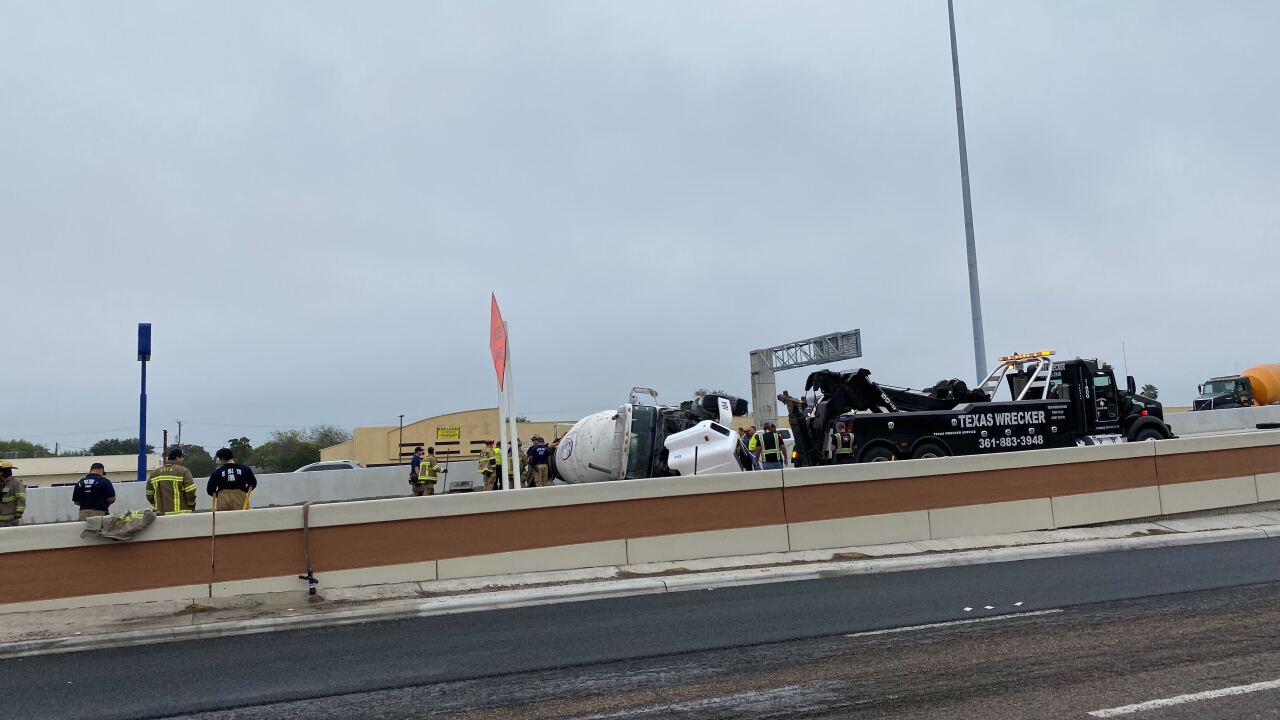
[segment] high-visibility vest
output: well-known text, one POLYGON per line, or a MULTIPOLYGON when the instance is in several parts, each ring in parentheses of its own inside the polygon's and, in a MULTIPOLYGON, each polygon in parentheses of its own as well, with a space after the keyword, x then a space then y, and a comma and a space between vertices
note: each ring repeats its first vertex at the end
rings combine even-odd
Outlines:
POLYGON ((419 466, 418 475, 419 482, 435 482, 437 473, 439 468, 432 457, 428 456, 423 458, 419 466))
POLYGON ((774 462, 782 460, 782 439, 779 433, 773 432, 765 432, 760 435, 761 458, 762 462, 774 462))
POLYGON ((836 452, 837 455, 848 455, 853 453, 854 449, 853 437, 851 433, 845 432, 835 434, 836 452))
POLYGON ((501 448, 495 446, 494 451, 493 465, 495 472, 502 465, 503 457, 503 452, 501 448))

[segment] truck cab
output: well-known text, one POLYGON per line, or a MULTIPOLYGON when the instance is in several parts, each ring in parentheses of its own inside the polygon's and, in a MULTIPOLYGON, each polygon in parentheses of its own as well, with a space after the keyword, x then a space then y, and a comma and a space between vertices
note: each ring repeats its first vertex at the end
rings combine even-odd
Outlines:
POLYGON ((1254 392, 1250 378, 1239 375, 1213 377, 1198 387, 1199 395, 1193 402, 1193 411, 1230 408, 1247 407, 1255 404, 1254 392))
POLYGON ((1137 393, 1133 376, 1127 377, 1126 387, 1122 389, 1118 386, 1112 367, 1095 359, 1078 359, 1054 363, 1048 396, 1071 400, 1075 409, 1074 416, 1075 431, 1079 437, 1095 442, 1112 436, 1132 441, 1168 438, 1170 434, 1163 421, 1164 417, 1162 403, 1137 393))

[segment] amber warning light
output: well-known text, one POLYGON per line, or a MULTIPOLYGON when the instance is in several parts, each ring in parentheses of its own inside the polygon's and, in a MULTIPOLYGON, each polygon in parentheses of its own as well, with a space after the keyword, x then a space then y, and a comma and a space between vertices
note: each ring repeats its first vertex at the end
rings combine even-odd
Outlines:
POLYGON ((1023 360, 1027 360, 1053 356, 1055 352, 1051 350, 1042 350, 1042 351, 1031 353, 1017 353, 1010 355, 1001 356, 998 358, 1000 362, 1014 362, 1023 360))

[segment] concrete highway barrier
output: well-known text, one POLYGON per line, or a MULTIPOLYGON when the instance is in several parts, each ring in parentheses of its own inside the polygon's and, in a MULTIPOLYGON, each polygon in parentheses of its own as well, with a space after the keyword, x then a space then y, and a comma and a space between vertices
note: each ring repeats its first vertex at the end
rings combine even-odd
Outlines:
MULTIPOLYGON (((363 469, 264 474, 258 475, 259 487, 252 495, 251 503, 254 508, 294 505, 300 505, 305 502, 325 502, 406 496, 410 495, 407 466, 390 466, 363 469)), ((33 524, 76 521, 79 509, 71 502, 73 485, 29 488, 23 524, 33 524)), ((117 494, 117 501, 111 511, 116 514, 149 508, 145 495, 145 483, 113 477, 112 482, 117 494)), ((445 477, 449 481, 467 480, 480 487, 482 480, 474 461, 454 463, 445 477)), ((197 477, 197 511, 207 511, 212 506, 205 490, 206 478, 197 477)))
POLYGON ((1194 434, 1233 432, 1241 430, 1254 430, 1259 423, 1269 423, 1280 422, 1280 405, 1171 413, 1167 414, 1165 418, 1175 434, 1182 436, 1194 434))
POLYGON ((80 522, 0 529, 0 576, 17 579, 0 585, 0 612, 305 590, 305 536, 321 588, 564 569, 861 545, 1062 527, 1280 500, 1280 430, 1153 442, 888 463, 628 481, 490 493, 329 503, 310 508, 310 533, 303 535, 301 507, 282 507, 218 514, 216 543, 211 544, 211 514, 163 517, 135 540, 115 543, 79 537, 80 522))

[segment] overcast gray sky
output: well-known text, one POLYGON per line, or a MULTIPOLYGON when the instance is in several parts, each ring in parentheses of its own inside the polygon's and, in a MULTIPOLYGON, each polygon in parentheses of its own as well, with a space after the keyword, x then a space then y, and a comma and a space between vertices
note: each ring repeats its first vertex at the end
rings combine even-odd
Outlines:
MULTIPOLYGON (((151 438, 184 419, 184 439, 215 447, 235 434, 262 440, 273 427, 382 424, 495 403, 488 347, 488 293, 495 291, 511 326, 519 412, 538 418, 570 419, 623 402, 631 385, 655 386, 672 403, 704 385, 749 394, 748 350, 836 330, 861 328, 872 378, 913 387, 973 373, 953 97, 944 1, 517 2, 0 3, 0 226, 5 314, 1 435, 82 447, 101 437, 136 435, 138 366, 133 356, 136 322, 154 322, 155 359, 150 367, 151 438)), ((1200 379, 1280 358, 1271 332, 1280 202, 1278 3, 958 1, 957 16, 988 354, 1044 348, 1108 359, 1158 387, 1165 402, 1187 403, 1200 379)), ((802 389, 804 370, 779 375, 779 388, 802 389)))

